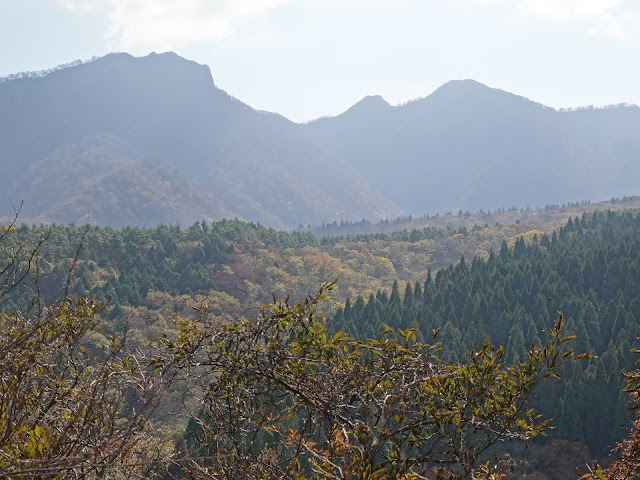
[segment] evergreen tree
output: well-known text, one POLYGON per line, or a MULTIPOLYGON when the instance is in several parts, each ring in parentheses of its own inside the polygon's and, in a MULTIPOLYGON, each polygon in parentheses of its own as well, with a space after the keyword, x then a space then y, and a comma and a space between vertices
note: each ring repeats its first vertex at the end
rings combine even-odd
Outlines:
POLYGON ((403 300, 403 308, 413 307, 414 303, 413 293, 412 290, 410 282, 407 282, 406 285, 403 300))
POLYGON ((422 303, 423 299, 422 294, 421 284, 417 281, 416 280, 414 287, 413 295, 414 297, 414 302, 418 303, 422 303))

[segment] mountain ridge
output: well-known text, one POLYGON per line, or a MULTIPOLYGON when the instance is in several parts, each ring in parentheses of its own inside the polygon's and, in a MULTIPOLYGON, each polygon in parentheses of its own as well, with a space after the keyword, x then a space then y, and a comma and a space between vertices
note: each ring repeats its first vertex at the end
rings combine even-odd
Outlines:
MULTIPOLYGON (((256 110, 217 88, 210 68, 169 52, 137 58, 122 52, 55 70, 44 76, 28 76, 0 82, 0 165, 5 173, 0 181, 0 201, 7 207, 25 195, 25 216, 41 220, 51 218, 123 225, 141 220, 136 208, 120 208, 122 215, 99 208, 97 197, 84 189, 92 174, 112 182, 110 190, 117 199, 119 184, 128 201, 142 205, 148 200, 130 193, 136 189, 114 181, 114 169, 144 183, 144 164, 157 177, 170 168, 179 185, 165 192, 164 203, 176 196, 176 204, 166 211, 186 210, 183 223, 229 215, 281 228, 326 221, 394 218, 400 215, 497 208, 503 206, 532 207, 578 199, 596 200, 638 193, 633 179, 640 174, 636 159, 640 154, 640 107, 621 107, 560 111, 469 79, 448 81, 428 96, 394 107, 378 95, 367 96, 341 114, 297 125, 279 114, 256 110), (112 152, 104 166, 95 163, 102 148, 112 152), (194 190, 188 203, 177 191, 194 190), (61 212, 72 202, 75 214, 61 212), (32 188, 32 183, 50 188, 32 188)), ((176 222, 175 216, 158 212, 153 221, 176 222)))
POLYGON ((382 190, 408 213, 416 214, 442 212, 458 209, 475 211, 505 207, 541 206, 550 203, 564 203, 570 198, 598 200, 635 193, 637 188, 629 179, 640 172, 632 161, 640 152, 640 145, 632 131, 640 130, 640 109, 632 107, 559 111, 511 93, 489 87, 474 81, 450 81, 427 97, 395 107, 383 119, 380 115, 372 122, 354 122, 342 115, 304 125, 305 135, 355 166, 375 188, 382 190), (402 188, 386 188, 387 185, 402 185, 402 188), (394 169, 384 168, 393 163, 394 169))
MULTIPOLYGON (((2 202, 7 205, 16 202, 28 188, 30 180, 24 176, 31 166, 65 145, 82 144, 88 138, 117 137, 124 146, 124 153, 129 159, 150 156, 164 159, 200 185, 202 189, 220 200, 228 211, 239 217, 282 228, 344 216, 382 218, 402 213, 397 207, 369 187, 354 170, 297 134, 292 123, 282 117, 262 114, 216 87, 208 67, 184 59, 174 54, 152 54, 146 57, 133 57, 127 54, 112 54, 92 62, 56 71, 42 78, 27 78, 0 83, 0 133, 0 163, 7 173, 4 182, 0 181, 2 202)), ((42 212, 30 208, 35 201, 25 197, 25 216, 37 218, 42 212)), ((198 219, 190 212, 185 212, 185 224, 198 219)), ((70 169, 68 187, 76 180, 74 171, 70 169)))

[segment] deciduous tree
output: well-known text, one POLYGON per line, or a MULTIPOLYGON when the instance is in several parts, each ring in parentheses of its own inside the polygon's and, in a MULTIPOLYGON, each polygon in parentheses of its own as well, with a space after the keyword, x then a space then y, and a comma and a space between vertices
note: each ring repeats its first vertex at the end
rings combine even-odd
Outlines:
MULTIPOLYGON (((123 339, 112 338, 110 347, 103 349, 88 349, 83 339, 98 325, 97 313, 102 306, 89 295, 73 299, 67 298, 44 306, 36 292, 36 297, 24 303, 24 309, 0 312, 0 478, 19 479, 104 478, 131 478, 137 475, 150 476, 163 446, 152 434, 150 417, 165 386, 162 371, 151 377, 146 359, 138 353, 125 351, 123 339)), ((30 249, 23 244, 12 244, 10 240, 14 230, 15 217, 9 224, 0 226, 0 248, 3 254, 0 258, 0 299, 26 293, 21 289, 30 270, 37 269, 36 254, 41 242, 30 249)))
POLYGON ((417 342, 415 330, 384 330, 377 339, 355 340, 341 331, 331 336, 317 315, 316 306, 332 287, 331 283, 300 303, 278 302, 264 306, 257 318, 222 324, 209 317, 204 309, 199 321, 180 321, 178 337, 161 339, 156 364, 160 369, 172 368, 199 387, 203 410, 197 421, 198 440, 190 451, 193 460, 182 464, 183 474, 199 478, 319 478, 352 479, 423 478, 429 468, 444 467, 450 478, 471 478, 481 454, 498 441, 514 439, 526 440, 544 432, 548 424, 529 405, 534 389, 545 378, 554 376, 559 364, 573 357, 573 351, 567 348, 561 316, 550 331, 546 344, 532 347, 522 361, 510 367, 502 365, 503 351, 487 341, 462 364, 442 364, 435 355, 438 346, 417 342))

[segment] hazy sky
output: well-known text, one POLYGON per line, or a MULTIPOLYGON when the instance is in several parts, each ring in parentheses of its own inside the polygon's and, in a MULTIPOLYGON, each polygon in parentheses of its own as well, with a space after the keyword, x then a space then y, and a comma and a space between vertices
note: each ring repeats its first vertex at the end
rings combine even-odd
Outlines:
POLYGON ((20 71, 37 70, 114 51, 124 51, 137 55, 172 50, 187 58, 209 65, 217 85, 255 108, 278 112, 293 120, 304 121, 321 116, 338 114, 366 95, 380 94, 392 105, 427 95, 450 79, 471 78, 554 107, 640 103, 640 0, 171 0, 0 0, 0 77, 20 71))

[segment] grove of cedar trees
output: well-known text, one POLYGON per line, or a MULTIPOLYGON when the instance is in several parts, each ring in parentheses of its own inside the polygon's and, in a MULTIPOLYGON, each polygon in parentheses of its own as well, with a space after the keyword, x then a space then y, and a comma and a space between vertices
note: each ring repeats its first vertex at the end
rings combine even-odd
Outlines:
POLYGON ((620 214, 596 214, 572 219, 550 238, 544 234, 527 244, 521 237, 510 250, 505 243, 485 260, 477 257, 469 264, 463 258, 455 265, 439 270, 435 276, 429 272, 425 282, 406 283, 403 290, 396 281, 389 296, 384 290, 345 303, 332 317, 329 324, 332 331, 343 330, 359 337, 370 337, 387 325, 393 328, 417 328, 427 341, 436 333, 442 348, 439 355, 443 362, 462 361, 488 337, 505 346, 507 363, 523 359, 533 342, 538 345, 559 311, 566 317, 568 330, 576 336, 575 350, 596 355, 596 359, 573 363, 560 372, 564 382, 547 382, 534 403, 538 409, 555 418, 556 428, 549 435, 567 440, 586 443, 594 454, 603 455, 627 433, 629 426, 628 395, 621 390, 625 383, 621 372, 632 370, 637 356, 632 351, 640 332, 640 216, 628 212, 620 214))
MULTIPOLYGON (((506 347, 505 364, 523 359, 532 342, 538 344, 560 311, 576 338, 575 351, 592 353, 599 358, 573 363, 560 372, 564 382, 546 382, 534 406, 548 416, 554 416, 556 428, 548 436, 586 444, 596 456, 604 454, 627 433, 630 417, 622 372, 632 370, 636 357, 632 350, 640 333, 640 263, 640 217, 635 210, 616 212, 593 212, 570 218, 566 225, 549 235, 533 231, 531 226, 519 225, 438 230, 434 228, 383 234, 319 238, 305 232, 283 232, 236 220, 194 224, 189 228, 161 225, 154 228, 128 227, 118 230, 107 227, 52 226, 49 237, 40 250, 37 287, 45 300, 61 296, 70 264, 81 244, 69 293, 74 295, 89 291, 108 305, 101 314, 108 320, 88 338, 89 348, 104 345, 110 335, 127 331, 130 345, 144 345, 148 339, 175 331, 172 316, 193 316, 192 307, 204 302, 212 314, 234 317, 254 315, 253 307, 269 301, 272 293, 300 298, 324 281, 339 278, 331 303, 324 307, 330 332, 341 330, 360 338, 375 338, 385 325, 403 329, 416 327, 428 343, 436 332, 442 348, 438 355, 442 362, 464 361, 470 349, 478 349, 486 337, 506 347)), ((37 226, 21 226, 10 239, 18 243, 36 239, 45 229, 37 226)), ((6 303, 6 309, 20 309, 20 299, 32 297, 37 284, 25 282, 32 289, 6 303)))

